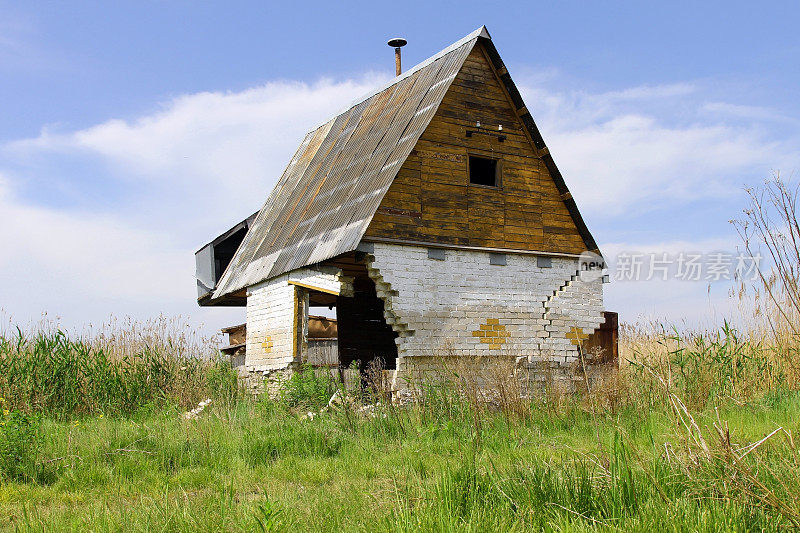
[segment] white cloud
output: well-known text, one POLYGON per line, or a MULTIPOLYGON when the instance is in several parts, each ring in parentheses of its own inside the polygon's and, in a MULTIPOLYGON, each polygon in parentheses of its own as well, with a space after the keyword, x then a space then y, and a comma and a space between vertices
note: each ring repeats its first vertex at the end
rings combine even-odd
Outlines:
POLYGON ((4 281, 0 286, 0 301, 7 311, 21 319, 33 317, 47 311, 67 318, 78 323, 83 320, 96 322, 113 313, 158 314, 159 308, 177 312, 183 308, 182 300, 192 295, 194 273, 187 268, 185 258, 190 251, 172 246, 168 235, 138 229, 113 216, 68 212, 28 205, 13 196, 0 175, 0 212, 3 216, 0 232, 0 269, 4 281))
POLYGON ((243 318, 242 310, 199 310, 194 302, 196 295, 193 252, 202 244, 260 206, 306 131, 379 82, 369 75, 361 80, 340 82, 324 81, 311 85, 281 81, 238 93, 204 93, 178 97, 153 114, 132 121, 112 120, 81 131, 54 133, 45 129, 38 138, 13 142, 3 148, 0 165, 23 167, 21 174, 0 174, 0 249, 14 252, 0 254, 0 306, 17 319, 28 321, 46 311, 73 325, 100 321, 112 313, 147 317, 163 312, 213 318, 213 329, 243 318), (108 166, 113 183, 102 186, 132 191, 129 198, 90 210, 40 205, 15 189, 41 177, 24 174, 43 168, 59 168, 59 162, 77 154, 89 159, 88 168, 76 170, 64 164, 65 173, 47 178, 59 189, 70 188, 89 194, 97 183, 81 181, 108 166))
POLYGON ((741 131, 722 125, 694 125, 683 128, 666 127, 652 118, 639 115, 626 115, 577 131, 562 131, 554 133, 549 139, 555 154, 564 154, 560 159, 561 170, 575 184, 581 203, 591 210, 600 210, 608 214, 619 214, 631 209, 637 210, 659 208, 678 201, 690 201, 736 192, 748 179, 750 169, 761 167, 765 175, 770 168, 770 163, 784 158, 777 145, 753 137, 752 132, 741 131), (585 190, 592 194, 581 194, 585 190))
POLYGON ((760 180, 776 168, 795 168, 800 161, 796 138, 779 140, 771 138, 769 129, 758 121, 766 117, 749 109, 751 121, 741 124, 743 110, 736 106, 703 103, 696 87, 690 84, 675 84, 663 86, 647 86, 591 95, 581 91, 554 92, 538 87, 522 86, 521 91, 535 111, 534 116, 557 163, 582 209, 607 216, 616 216, 710 198, 719 198, 737 194, 745 183, 760 180), (711 120, 707 117, 709 108, 718 111, 711 120))
MULTIPOLYGON (((242 317, 239 309, 232 313, 196 308, 193 253, 196 248, 261 205, 306 131, 381 81, 374 75, 359 79, 313 83, 275 82, 241 92, 192 94, 174 98, 149 115, 129 120, 111 120, 77 132, 44 128, 39 138, 16 141, 0 149, 0 200, 0 249, 13 251, 0 254, 0 306, 16 317, 34 317, 48 309, 76 325, 105 318, 110 313, 149 316, 164 312, 211 318, 212 329, 242 317), (29 184, 41 182, 91 198, 95 189, 126 192, 92 205, 51 205, 29 184), (79 158, 82 166, 76 169, 72 158, 79 158)), ((661 206, 723 195, 742 184, 755 169, 777 167, 796 156, 788 141, 772 141, 756 123, 732 126, 723 119, 697 113, 704 103, 692 83, 633 88, 601 94, 546 90, 541 87, 523 87, 523 93, 582 209, 601 213, 607 221, 641 206, 661 206), (668 110, 673 107, 691 115, 691 121, 670 120, 668 110)), ((645 286, 614 284, 608 287, 609 307, 634 315, 654 307, 679 318, 694 313, 706 299, 703 287, 684 285, 640 291, 645 286)), ((709 242, 659 244, 699 250, 709 242)), ((603 245, 607 255, 625 244, 603 245)))
POLYGON ((10 189, 9 180, 2 174, 0 174, 0 202, 5 198, 10 196, 10 189))
POLYGON ((797 119, 782 114, 776 110, 768 107, 758 106, 739 105, 722 102, 710 102, 702 105, 701 110, 719 117, 729 117, 748 120, 768 121, 797 123, 797 119))
POLYGON ((597 102, 647 100, 661 99, 688 95, 696 92, 697 88, 692 84, 688 83, 677 83, 651 86, 648 85, 638 86, 618 91, 610 91, 593 97, 589 94, 590 100, 597 102))
POLYGON ((233 205, 239 202, 252 203, 255 194, 262 201, 306 132, 343 106, 382 80, 370 74, 362 79, 337 82, 323 80, 312 85, 298 82, 277 82, 235 93, 210 92, 180 96, 165 104, 156 113, 129 121, 116 119, 76 132, 55 133, 46 127, 38 138, 11 143, 5 149, 18 156, 46 153, 81 153, 100 158, 109 164, 118 178, 144 182, 192 200, 202 197, 224 198, 233 205))

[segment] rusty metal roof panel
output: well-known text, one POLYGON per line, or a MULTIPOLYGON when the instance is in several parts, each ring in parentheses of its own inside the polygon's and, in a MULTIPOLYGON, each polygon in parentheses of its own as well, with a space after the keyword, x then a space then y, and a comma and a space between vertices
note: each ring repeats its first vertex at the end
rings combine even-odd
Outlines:
POLYGON ((307 135, 270 195, 221 279, 212 298, 218 298, 300 267, 319 262, 356 248, 391 183, 435 113, 452 81, 479 38, 490 38, 484 27, 473 33, 395 79, 386 86, 357 101, 341 113, 307 135))

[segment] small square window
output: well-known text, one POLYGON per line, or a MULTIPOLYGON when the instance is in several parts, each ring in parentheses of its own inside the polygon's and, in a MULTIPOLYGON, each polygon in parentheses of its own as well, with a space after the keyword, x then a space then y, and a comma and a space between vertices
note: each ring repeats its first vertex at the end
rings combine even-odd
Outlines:
POLYGON ((498 187, 498 160, 474 156, 469 156, 469 174, 470 184, 498 187))
POLYGON ((499 253, 490 253, 490 264, 493 265, 504 266, 507 264, 506 255, 499 253))
POLYGON ((428 248, 428 258, 431 259, 443 261, 445 260, 445 249, 428 248))

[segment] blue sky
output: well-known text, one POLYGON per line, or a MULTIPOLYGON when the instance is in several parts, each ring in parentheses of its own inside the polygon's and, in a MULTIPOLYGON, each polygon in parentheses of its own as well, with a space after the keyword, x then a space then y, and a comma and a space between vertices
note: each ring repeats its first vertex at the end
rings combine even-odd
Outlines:
MULTIPOLYGON (((45 311, 74 328, 112 315, 142 318, 161 313, 180 314, 210 330, 244 317, 241 310, 198 309, 194 303, 193 250, 259 208, 303 134, 345 104, 392 76, 393 56, 384 41, 398 35, 408 38, 403 64, 412 66, 485 23, 533 114, 594 235, 610 260, 623 252, 734 251, 738 239, 728 221, 745 207, 744 184, 756 185, 776 169, 787 176, 800 167, 800 105, 797 100, 800 8, 796 3, 749 3, 527 2, 303 2, 5 2, 0 0, 0 245, 0 309, 18 323, 34 321, 45 311)), ((619 282, 606 285, 607 308, 621 311, 624 320, 716 321, 730 311, 726 283, 672 281, 619 282)))

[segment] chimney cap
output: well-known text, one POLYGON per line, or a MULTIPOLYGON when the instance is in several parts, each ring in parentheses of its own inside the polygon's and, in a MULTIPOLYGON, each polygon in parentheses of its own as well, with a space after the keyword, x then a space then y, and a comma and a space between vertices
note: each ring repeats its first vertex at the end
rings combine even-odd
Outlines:
POLYGON ((388 45, 392 47, 399 48, 404 46, 407 44, 407 40, 403 38, 397 37, 390 39, 387 43, 388 45))

